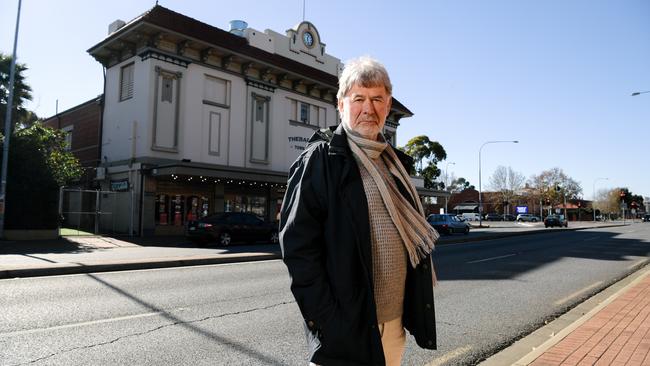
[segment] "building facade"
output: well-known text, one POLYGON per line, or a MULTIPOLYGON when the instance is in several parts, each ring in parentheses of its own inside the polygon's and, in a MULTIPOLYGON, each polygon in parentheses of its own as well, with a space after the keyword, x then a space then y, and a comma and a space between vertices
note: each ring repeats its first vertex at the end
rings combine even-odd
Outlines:
MULTIPOLYGON (((339 59, 326 53, 326 46, 315 26, 306 20, 282 34, 270 30, 260 31, 250 28, 243 21, 232 21, 230 32, 198 21, 160 6, 156 6, 128 23, 117 21, 111 24, 106 38, 87 51, 105 67, 104 103, 100 130, 101 158, 96 179, 104 190, 134 192, 135 202, 130 208, 133 212, 121 216, 138 218, 131 225, 136 234, 182 234, 186 221, 221 212, 252 212, 268 221, 275 221, 283 197, 289 167, 298 156, 315 130, 337 124, 336 96, 338 77, 343 65, 339 59)), ((387 139, 394 144, 400 119, 413 114, 395 99, 384 130, 387 139)))

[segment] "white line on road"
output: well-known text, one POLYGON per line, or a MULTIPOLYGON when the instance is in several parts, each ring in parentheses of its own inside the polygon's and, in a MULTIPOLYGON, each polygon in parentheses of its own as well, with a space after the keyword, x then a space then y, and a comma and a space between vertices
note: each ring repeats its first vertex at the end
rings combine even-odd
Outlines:
POLYGON ((450 360, 467 353, 472 350, 472 346, 463 346, 445 354, 440 357, 434 359, 425 365, 428 366, 438 366, 446 363, 450 360))
POLYGON ((510 254, 506 255, 494 257, 478 260, 466 262, 466 264, 470 264, 483 262, 495 260, 510 257, 518 255, 516 254, 510 254))
POLYGON ((153 312, 151 313, 146 313, 127 316, 112 318, 91 321, 67 324, 63 325, 49 327, 43 328, 38 328, 26 330, 16 331, 4 333, 0 333, 0 338, 4 338, 31 334, 64 329, 79 327, 83 326, 94 325, 113 322, 155 316, 162 314, 162 312, 153 312))
POLYGON ((564 298, 558 300, 554 302, 554 305, 558 306, 566 303, 573 299, 590 290, 599 286, 604 282, 600 281, 599 281, 587 287, 573 293, 564 298))

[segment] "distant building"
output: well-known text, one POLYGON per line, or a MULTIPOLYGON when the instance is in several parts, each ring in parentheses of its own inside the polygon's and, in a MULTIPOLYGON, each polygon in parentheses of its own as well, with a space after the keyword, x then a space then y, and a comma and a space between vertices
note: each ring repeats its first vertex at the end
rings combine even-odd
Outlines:
MULTIPOLYGON (((308 138, 318 129, 337 124, 336 97, 338 78, 343 66, 339 59, 327 54, 324 39, 312 23, 304 21, 282 34, 270 30, 260 31, 250 28, 243 21, 233 21, 229 32, 158 6, 129 22, 117 21, 109 25, 109 35, 87 51, 105 67, 105 90, 101 130, 101 153, 88 160, 99 164, 96 180, 104 190, 120 190, 133 192, 132 206, 118 218, 137 221, 129 226, 122 222, 117 224, 141 234, 182 234, 186 221, 217 212, 232 211, 252 212, 267 220, 275 220, 283 196, 289 167, 305 147, 308 138)), ((413 114, 395 98, 383 132, 394 145, 400 120, 413 114)), ((77 127, 73 128, 73 147, 77 127)))

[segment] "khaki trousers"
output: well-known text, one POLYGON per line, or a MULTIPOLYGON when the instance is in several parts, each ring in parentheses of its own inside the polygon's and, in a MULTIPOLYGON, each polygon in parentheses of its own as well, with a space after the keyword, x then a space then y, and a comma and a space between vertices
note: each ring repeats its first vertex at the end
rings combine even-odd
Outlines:
MULTIPOLYGON (((400 366, 405 346, 406 335, 403 326, 401 317, 384 323, 378 324, 378 328, 381 336, 382 345, 386 362, 386 366, 400 366)), ((320 366, 310 362, 309 366, 320 366)))
POLYGON ((379 324, 379 330, 381 337, 384 354, 386 362, 386 366, 400 366, 405 346, 406 334, 402 322, 402 318, 399 317, 395 319, 384 323, 379 324))

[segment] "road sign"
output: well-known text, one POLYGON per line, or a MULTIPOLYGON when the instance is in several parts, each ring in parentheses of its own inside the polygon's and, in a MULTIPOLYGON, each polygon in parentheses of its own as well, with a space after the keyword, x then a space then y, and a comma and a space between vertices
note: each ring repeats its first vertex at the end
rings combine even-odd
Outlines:
POLYGON ((627 203, 623 202, 620 204, 620 208, 623 209, 627 209, 627 203))

